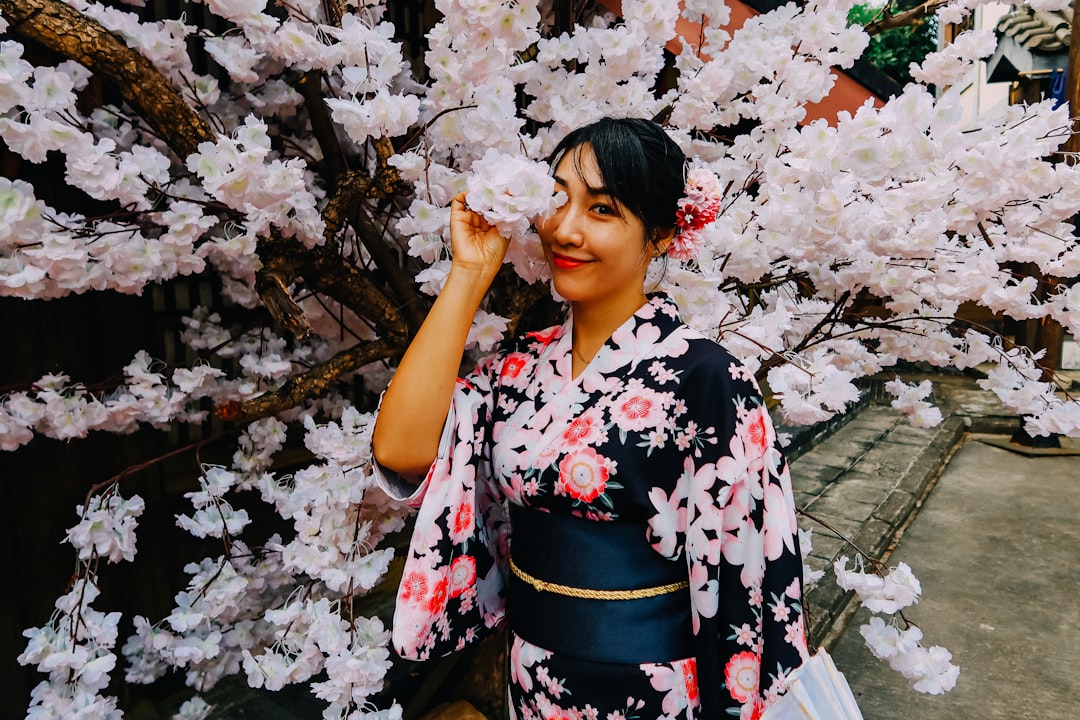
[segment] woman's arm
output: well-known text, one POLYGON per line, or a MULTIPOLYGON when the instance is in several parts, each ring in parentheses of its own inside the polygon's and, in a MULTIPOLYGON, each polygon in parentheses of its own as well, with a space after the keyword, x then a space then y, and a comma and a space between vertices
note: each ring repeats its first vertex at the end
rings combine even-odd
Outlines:
POLYGON ((374 457, 383 467, 407 476, 425 474, 436 456, 468 334, 473 318, 502 263, 509 242, 479 215, 466 206, 464 192, 452 200, 450 230, 454 260, 446 282, 417 334, 409 345, 383 398, 377 418, 372 441, 374 457))

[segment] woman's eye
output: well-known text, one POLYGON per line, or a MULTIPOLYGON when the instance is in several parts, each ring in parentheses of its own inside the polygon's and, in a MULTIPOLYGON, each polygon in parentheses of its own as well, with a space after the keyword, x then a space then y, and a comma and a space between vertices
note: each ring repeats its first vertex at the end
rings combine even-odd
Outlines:
POLYGON ((593 206, 593 211, 599 214, 604 215, 608 215, 615 214, 615 210, 611 206, 604 204, 597 204, 593 206))

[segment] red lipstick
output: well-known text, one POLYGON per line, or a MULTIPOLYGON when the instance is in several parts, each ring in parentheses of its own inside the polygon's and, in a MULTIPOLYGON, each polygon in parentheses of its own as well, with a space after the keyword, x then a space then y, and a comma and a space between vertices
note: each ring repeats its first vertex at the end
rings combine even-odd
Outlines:
POLYGON ((586 260, 581 260, 553 253, 552 258, 554 265, 560 269, 567 270, 578 268, 588 263, 586 260))

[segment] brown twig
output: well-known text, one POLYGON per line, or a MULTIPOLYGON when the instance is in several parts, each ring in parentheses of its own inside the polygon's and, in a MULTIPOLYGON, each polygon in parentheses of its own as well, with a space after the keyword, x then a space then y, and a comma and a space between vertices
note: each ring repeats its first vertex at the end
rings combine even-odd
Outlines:
POLYGON ((883 19, 869 23, 864 29, 871 36, 878 35, 888 30, 905 27, 920 25, 924 22, 926 18, 934 14, 941 7, 946 4, 949 0, 928 0, 922 4, 909 10, 894 14, 887 8, 882 15, 883 19))
POLYGON ((276 324, 290 333, 301 343, 312 337, 313 331, 302 310, 293 298, 280 274, 270 271, 261 270, 257 273, 256 282, 256 289, 263 304, 270 313, 276 324))

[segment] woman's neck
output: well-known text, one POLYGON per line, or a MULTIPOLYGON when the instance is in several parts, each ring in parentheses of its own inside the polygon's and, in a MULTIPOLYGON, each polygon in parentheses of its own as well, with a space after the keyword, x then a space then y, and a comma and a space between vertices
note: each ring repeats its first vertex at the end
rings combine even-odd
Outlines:
POLYGON ((638 311, 647 301, 646 295, 642 294, 632 302, 625 302, 617 306, 599 306, 589 303, 571 303, 573 318, 573 341, 574 354, 584 363, 589 362, 617 328, 638 311))

